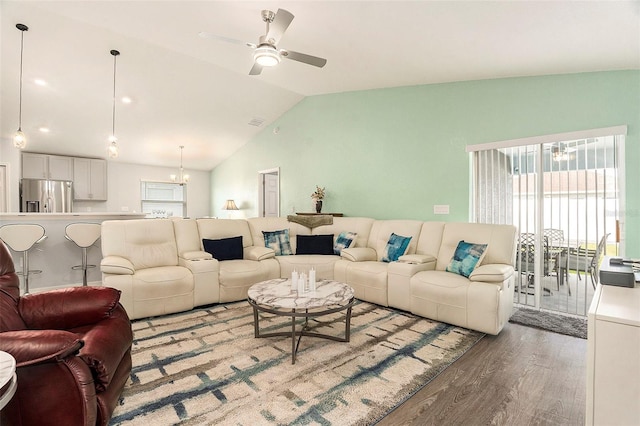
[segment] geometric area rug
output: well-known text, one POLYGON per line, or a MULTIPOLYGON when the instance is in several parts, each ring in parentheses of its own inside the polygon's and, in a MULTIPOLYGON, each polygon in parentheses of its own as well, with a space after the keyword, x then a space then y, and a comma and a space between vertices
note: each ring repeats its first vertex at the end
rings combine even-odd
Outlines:
MULTIPOLYGON (((310 337, 302 337, 295 364, 291 364, 291 337, 254 338, 253 311, 247 301, 223 305, 214 305, 176 314, 133 321, 134 340, 132 350, 133 366, 131 374, 111 419, 110 425, 301 425, 308 424, 331 425, 369 425, 376 422, 418 391, 472 347, 485 334, 360 301, 353 305, 350 342, 337 342, 310 337)), ((309 324, 316 332, 344 336, 344 311, 309 320, 309 324)), ((290 319, 261 313, 261 331, 290 328, 290 319)))

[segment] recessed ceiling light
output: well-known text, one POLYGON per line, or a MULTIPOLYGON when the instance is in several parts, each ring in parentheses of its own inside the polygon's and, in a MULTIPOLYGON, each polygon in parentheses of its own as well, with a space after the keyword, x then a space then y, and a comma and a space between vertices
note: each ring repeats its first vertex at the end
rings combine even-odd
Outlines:
POLYGON ((39 78, 34 80, 35 84, 41 86, 46 86, 47 84, 48 83, 44 80, 39 78))
POLYGON ((132 99, 130 97, 124 96, 126 97, 122 97, 121 100, 123 103, 128 104, 132 103, 132 99))
POLYGON ((39 128, 39 131, 43 133, 49 133, 50 131, 51 130, 47 127, 43 127, 45 126, 39 128))

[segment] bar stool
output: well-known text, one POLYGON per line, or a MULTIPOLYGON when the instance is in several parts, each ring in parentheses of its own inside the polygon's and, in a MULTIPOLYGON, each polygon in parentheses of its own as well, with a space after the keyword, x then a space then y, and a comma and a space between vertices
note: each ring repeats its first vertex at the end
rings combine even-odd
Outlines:
POLYGON ((74 270, 83 270, 83 286, 87 286, 87 268, 96 268, 96 265, 87 265, 87 254, 88 248, 94 244, 101 236, 101 225, 94 223, 73 223, 66 226, 65 231, 65 238, 73 242, 82 249, 82 264, 71 267, 74 270))
POLYGON ((0 227, 0 239, 15 252, 22 252, 23 256, 23 265, 22 272, 17 273, 23 276, 24 284, 24 294, 29 294, 29 275, 41 273, 43 270, 29 270, 29 251, 34 245, 39 243, 46 239, 45 230, 41 225, 35 224, 11 224, 0 227))

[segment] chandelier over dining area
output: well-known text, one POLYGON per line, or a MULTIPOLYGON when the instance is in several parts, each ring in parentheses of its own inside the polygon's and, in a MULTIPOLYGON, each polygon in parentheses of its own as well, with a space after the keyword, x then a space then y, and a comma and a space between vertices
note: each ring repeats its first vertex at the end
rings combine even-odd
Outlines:
POLYGON ((184 173, 183 162, 183 152, 184 146, 182 145, 178 148, 180 148, 180 163, 179 172, 176 176, 176 174, 171 174, 170 177, 171 181, 176 183, 183 184, 187 183, 189 180, 189 175, 184 173))

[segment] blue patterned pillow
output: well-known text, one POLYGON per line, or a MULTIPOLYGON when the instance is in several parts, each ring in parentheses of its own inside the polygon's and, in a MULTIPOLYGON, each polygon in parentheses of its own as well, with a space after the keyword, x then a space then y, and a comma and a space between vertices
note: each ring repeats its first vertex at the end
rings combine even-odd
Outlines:
POLYGON ((460 241, 452 258, 449 265, 446 267, 446 271, 458 274, 468 278, 480 262, 484 255, 488 244, 478 244, 468 243, 464 241, 460 241))
POLYGON ((291 248, 288 228, 283 230, 273 231, 262 231, 264 236, 265 242, 265 247, 271 248, 275 251, 275 255, 292 255, 293 253, 291 248))
POLYGON ((355 245, 355 240, 357 236, 357 233, 351 232, 345 232, 340 233, 335 242, 333 249, 334 254, 339 255, 343 249, 348 248, 355 245))
POLYGON ((392 233, 386 246, 384 250, 384 254, 381 260, 384 262, 390 262, 397 261, 400 256, 404 255, 409 245, 410 241, 412 237, 406 237, 402 236, 392 233))

